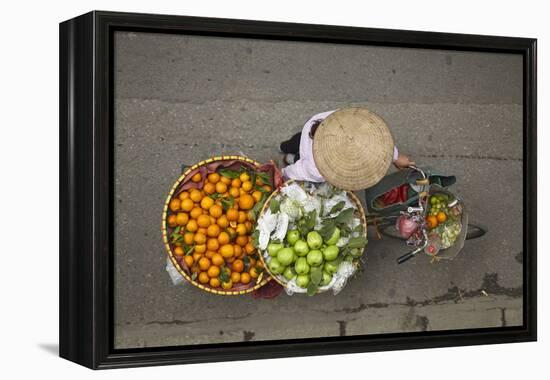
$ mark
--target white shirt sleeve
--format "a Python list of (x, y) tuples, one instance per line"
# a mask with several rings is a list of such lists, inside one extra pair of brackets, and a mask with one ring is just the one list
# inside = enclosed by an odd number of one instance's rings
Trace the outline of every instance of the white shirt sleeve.
[(313, 123), (317, 120), (323, 120), (336, 110), (332, 110), (314, 115), (306, 122), (302, 130), (299, 152), (300, 152), (300, 159), (293, 164), (283, 168), (283, 175), (287, 178), (301, 181), (318, 182), (325, 182), (324, 177), (319, 172), (315, 164), (313, 156), (313, 141), (309, 135)]

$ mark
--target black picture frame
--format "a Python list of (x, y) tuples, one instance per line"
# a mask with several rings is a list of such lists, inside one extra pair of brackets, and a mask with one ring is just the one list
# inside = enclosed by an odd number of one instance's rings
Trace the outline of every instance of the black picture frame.
[[(60, 320), (60, 356), (93, 369), (316, 355), (406, 349), (535, 341), (537, 336), (536, 253), (537, 180), (536, 175), (536, 39), (392, 30), (305, 24), (93, 11), (60, 24)], [(523, 326), (492, 328), (277, 341), (251, 342), (173, 347), (116, 350), (113, 344), (113, 33), (118, 30), (301, 41), (307, 41), (417, 48), (511, 53), (523, 56), (523, 237)]]

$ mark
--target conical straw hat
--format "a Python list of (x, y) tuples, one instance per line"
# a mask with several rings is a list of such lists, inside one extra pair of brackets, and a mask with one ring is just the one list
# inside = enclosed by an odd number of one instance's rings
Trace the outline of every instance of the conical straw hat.
[(330, 183), (337, 187), (347, 190), (356, 190), (368, 188), (379, 182), (386, 173), (393, 160), (394, 140), (385, 122), (381, 117), (365, 108), (345, 108), (332, 113), (319, 125), (313, 140), (313, 154), (315, 163), (322, 176)]

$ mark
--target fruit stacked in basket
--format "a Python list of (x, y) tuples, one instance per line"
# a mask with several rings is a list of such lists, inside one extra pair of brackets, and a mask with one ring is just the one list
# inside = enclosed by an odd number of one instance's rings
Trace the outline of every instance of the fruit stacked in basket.
[(181, 275), (194, 285), (202, 289), (213, 293), (231, 295), (247, 293), (265, 284), (269, 279), (252, 241), (252, 234), (255, 222), (261, 208), (272, 191), (274, 184), (274, 170), (272, 165), (261, 165), (247, 158), (235, 156), (224, 156), (203, 161), (189, 168), (174, 185), (166, 201), (163, 217), (163, 237), (170, 259)]
[(284, 286), (288, 294), (299, 293), (307, 293), (311, 295), (331, 290), (336, 294), (344, 287), (350, 277), (355, 274), (360, 264), (360, 259), (367, 243), (365, 214), (360, 202), (353, 193), (336, 188), (326, 182), (322, 184), (290, 180), (269, 197), (258, 220), (255, 233), (261, 256), (269, 272), (277, 282)]

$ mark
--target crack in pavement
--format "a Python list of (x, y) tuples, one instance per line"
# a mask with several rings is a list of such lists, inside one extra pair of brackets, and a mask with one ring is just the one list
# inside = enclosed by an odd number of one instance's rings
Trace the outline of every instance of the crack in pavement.
[(162, 325), (183, 325), (195, 323), (202, 321), (200, 320), (187, 320), (189, 321), (183, 320), (173, 320), (169, 321), (154, 321), (146, 322), (145, 325), (151, 325), (155, 324)]
[[(420, 306), (436, 305), (445, 302), (452, 302), (457, 303), (468, 298), (482, 297), (484, 294), (493, 295), (503, 295), (512, 298), (520, 298), (523, 294), (523, 286), (515, 287), (503, 287), (498, 282), (498, 273), (486, 273), (482, 281), (481, 288), (474, 290), (469, 290), (461, 289), (456, 285), (449, 288), (447, 292), (438, 296), (422, 301), (417, 301), (407, 296), (406, 302), (384, 303), (379, 302), (370, 304), (362, 303), (356, 307), (347, 307), (338, 309), (328, 310), (308, 309), (314, 312), (318, 312), (328, 314), (337, 313), (352, 314), (359, 313), (368, 309), (376, 309), (387, 308), (395, 306), (407, 306), (412, 308)], [(158, 324), (159, 325), (183, 325), (214, 320), (238, 320), (247, 318), (253, 316), (252, 312), (239, 316), (227, 316), (215, 318), (196, 320), (153, 321), (147, 322), (146, 325)], [(417, 323), (420, 328), (430, 322), (423, 319)], [(502, 321), (504, 327), (506, 324), (505, 311), (502, 309)], [(339, 324), (344, 321), (338, 321)]]
[[(385, 308), (391, 305), (387, 303), (377, 303), (365, 304), (363, 303), (356, 307), (347, 307), (340, 309), (335, 309), (331, 312), (343, 312), (347, 314), (355, 313), (360, 312), (367, 309), (368, 308)], [(399, 305), (396, 303), (394, 304), (390, 304), (393, 305)]]
[(243, 339), (246, 343), (246, 341), (250, 341), (254, 338), (255, 334), (255, 332), (251, 331), (243, 331)]
[(465, 299), (478, 297), (484, 295), (484, 292), (490, 295), (504, 295), (513, 298), (520, 298), (523, 294), (523, 286), (512, 288), (503, 287), (498, 282), (498, 273), (486, 273), (482, 281), (482, 285), (479, 289), (467, 291), (456, 286), (449, 288), (447, 292), (441, 295), (422, 301), (415, 300), (407, 296), (405, 304), (401, 302), (389, 303), (374, 303), (368, 304), (362, 303), (356, 307), (347, 307), (339, 309), (328, 310), (317, 310), (313, 309), (313, 311), (328, 313), (341, 312), (348, 314), (358, 313), (370, 308), (385, 308), (395, 306), (420, 306), (435, 305), (444, 302), (452, 301), (456, 303)]
[(338, 320), (337, 322), (339, 326), (339, 335), (342, 336), (346, 336), (346, 331), (347, 323), (349, 322), (345, 321)]
[(244, 319), (252, 316), (252, 313), (248, 313), (241, 316), (227, 316), (215, 318), (210, 318), (195, 320), (176, 320), (178, 319), (167, 321), (150, 321), (145, 323), (145, 325), (151, 325), (155, 324), (162, 325), (183, 325), (201, 322), (216, 320), (227, 320), (225, 319), (237, 320)]
[(506, 309), (504, 308), (500, 308), (501, 314), (501, 319), (502, 327), (506, 327), (507, 324), (506, 319)]

